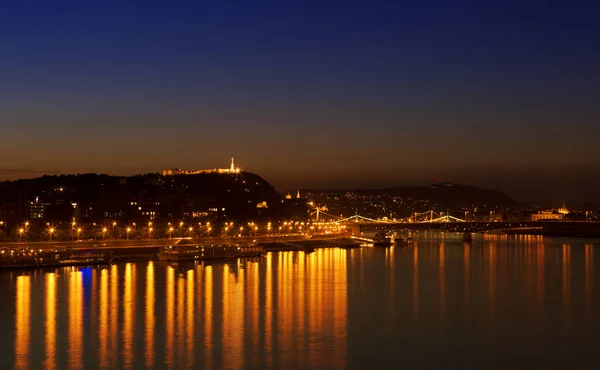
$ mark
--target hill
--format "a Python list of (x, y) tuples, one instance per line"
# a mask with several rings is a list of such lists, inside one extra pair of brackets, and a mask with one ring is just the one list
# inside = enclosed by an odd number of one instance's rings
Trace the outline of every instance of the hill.
[[(49, 221), (67, 221), (73, 218), (84, 221), (95, 222), (109, 219), (133, 221), (194, 219), (203, 220), (216, 219), (249, 220), (275, 212), (281, 207), (281, 198), (272, 185), (258, 175), (250, 172), (241, 172), (234, 175), (214, 173), (191, 175), (162, 176), (157, 174), (150, 174), (122, 177), (99, 174), (92, 174), (49, 176), (0, 183), (0, 218), (9, 222), (37, 218)], [(269, 208), (258, 209), (257, 204), (265, 202)]]
[(466, 210), (491, 211), (501, 211), (507, 209), (514, 209), (518, 206), (517, 202), (506, 194), (493, 190), (464, 185), (442, 184), (427, 186), (394, 187), (379, 189), (309, 189), (301, 190), (308, 200), (322, 206), (326, 206), (329, 213), (337, 216), (341, 215), (348, 216), (358, 213), (368, 217), (407, 217), (415, 213), (432, 210), (462, 216)]
[(445, 185), (406, 187), (395, 187), (378, 190), (382, 192), (397, 196), (418, 199), (428, 199), (431, 203), (443, 205), (450, 208), (466, 206), (477, 207), (506, 207), (511, 208), (517, 206), (519, 203), (509, 196), (499, 191), (488, 189), (484, 189), (473, 186), (444, 184)]

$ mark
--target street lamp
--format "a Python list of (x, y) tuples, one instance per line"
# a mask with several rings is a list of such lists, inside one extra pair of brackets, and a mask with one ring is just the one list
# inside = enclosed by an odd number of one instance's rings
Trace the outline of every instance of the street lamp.
[(188, 232), (189, 230), (189, 235), (191, 238), (192, 235), (193, 227), (189, 227)]
[(153, 237), (152, 236), (152, 233), (153, 229), (151, 226), (149, 229), (149, 238)]
[(171, 227), (169, 229), (169, 239), (173, 238), (172, 237), (172, 233), (174, 229), (175, 228)]
[(105, 227), (103, 227), (102, 232), (103, 236), (103, 240), (105, 240), (105, 235), (107, 231), (107, 228)]
[(78, 240), (80, 239), (80, 235), (82, 231), (82, 228), (78, 228), (77, 231)]
[(20, 228), (19, 231), (19, 240), (20, 244), (22, 240), (22, 234), (23, 234), (25, 230), (22, 228)]
[(127, 239), (128, 241), (129, 239), (129, 235), (131, 231), (131, 227), (127, 227), (126, 231)]
[(52, 226), (50, 229), (49, 227), (49, 240), (51, 243), (52, 237), (53, 233), (54, 235), (55, 230)]
[(74, 241), (75, 232), (76, 222), (74, 219), (72, 222), (71, 235), (72, 241)]

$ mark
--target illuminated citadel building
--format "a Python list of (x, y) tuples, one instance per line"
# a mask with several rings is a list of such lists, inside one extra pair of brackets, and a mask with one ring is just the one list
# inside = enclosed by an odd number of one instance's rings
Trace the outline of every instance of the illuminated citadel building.
[(234, 162), (234, 158), (232, 156), (230, 167), (225, 169), (215, 169), (193, 170), (173, 169), (163, 170), (162, 173), (163, 176), (182, 175), (191, 175), (211, 173), (216, 173), (225, 174), (230, 173), (235, 174), (241, 172), (241, 168), (235, 166)]

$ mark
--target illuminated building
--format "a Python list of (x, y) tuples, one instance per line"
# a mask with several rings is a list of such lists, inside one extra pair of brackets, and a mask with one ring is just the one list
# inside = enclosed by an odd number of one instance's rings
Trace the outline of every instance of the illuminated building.
[(564, 220), (564, 214), (558, 212), (546, 211), (539, 211), (541, 212), (531, 214), (531, 221), (555, 220), (559, 221)]
[(30, 219), (43, 219), (44, 217), (44, 212), (45, 204), (39, 202), (39, 197), (36, 197), (35, 203), (34, 201), (30, 202)]
[(563, 203), (562, 207), (559, 208), (557, 212), (560, 214), (564, 215), (565, 216), (570, 213), (568, 209), (566, 207), (564, 203)]
[(163, 170), (162, 173), (163, 176), (182, 175), (192, 175), (212, 173), (227, 174), (236, 174), (241, 172), (241, 168), (235, 166), (234, 162), (234, 158), (232, 156), (230, 167), (225, 169), (219, 169), (217, 168), (213, 169), (193, 170), (173, 169)]
[(308, 215), (309, 207), (307, 199), (302, 198), (298, 189), (295, 199), (291, 194), (292, 193), (287, 193), (283, 202), (285, 213), (295, 220), (303, 220), (307, 219)]

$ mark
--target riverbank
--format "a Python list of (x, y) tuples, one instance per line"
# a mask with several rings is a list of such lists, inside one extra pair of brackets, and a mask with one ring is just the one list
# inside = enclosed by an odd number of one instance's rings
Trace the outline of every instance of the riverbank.
[[(245, 238), (209, 238), (193, 240), (189, 239), (172, 239), (137, 241), (108, 241), (100, 243), (94, 242), (72, 242), (64, 243), (60, 242), (46, 243), (13, 243), (0, 245), (0, 249), (7, 251), (35, 251), (40, 253), (47, 253), (58, 250), (64, 250), (74, 253), (84, 254), (94, 251), (110, 254), (112, 262), (133, 262), (155, 260), (161, 248), (182, 243), (188, 245), (245, 243), (254, 242), (264, 248), (265, 252), (288, 251), (298, 251), (311, 252), (318, 248), (330, 248), (335, 247), (350, 248), (359, 246), (361, 242), (348, 238), (327, 235), (313, 239), (308, 239), (304, 236), (293, 236), (271, 237), (257, 239)], [(14, 266), (0, 266), (0, 269), (7, 268), (46, 267), (43, 265), (30, 264), (32, 266), (23, 266), (19, 264)], [(67, 267), (72, 264), (63, 264)], [(73, 265), (82, 263), (73, 263)]]

